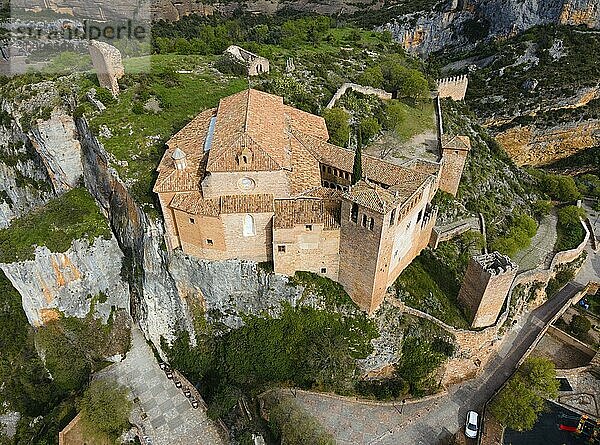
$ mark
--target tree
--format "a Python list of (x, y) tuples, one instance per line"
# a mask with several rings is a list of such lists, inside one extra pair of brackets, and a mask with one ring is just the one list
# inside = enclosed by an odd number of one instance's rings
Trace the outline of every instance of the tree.
[(381, 126), (377, 120), (373, 117), (367, 117), (360, 122), (359, 125), (362, 140), (361, 142), (369, 141), (378, 134), (381, 130)]
[(432, 343), (420, 337), (409, 337), (404, 340), (400, 362), (396, 370), (397, 374), (409, 384), (411, 393), (418, 396), (423, 395), (428, 385), (434, 372), (446, 357), (443, 353), (435, 349)]
[(126, 429), (129, 428), (129, 416), (131, 412), (132, 405), (128, 398), (128, 389), (118, 386), (117, 382), (102, 380), (94, 380), (84, 394), (78, 406), (80, 410), (82, 424), (85, 432), (93, 437), (107, 437), (114, 440)]
[(583, 337), (592, 327), (591, 323), (588, 318), (579, 314), (577, 314), (572, 317), (569, 327), (572, 334), (579, 338)]
[(541, 185), (544, 191), (553, 199), (562, 202), (570, 202), (579, 199), (581, 195), (572, 177), (551, 174), (547, 174), (542, 178)]
[(349, 115), (345, 111), (340, 108), (325, 109), (323, 114), (329, 134), (329, 141), (333, 144), (344, 147), (347, 146), (350, 134)]
[(362, 148), (360, 144), (358, 144), (355, 150), (355, 153), (353, 167), (353, 173), (352, 186), (358, 182), (362, 179), (363, 175), (362, 166)]
[(539, 414), (544, 410), (544, 399), (557, 397), (559, 384), (556, 378), (555, 368), (553, 363), (547, 359), (539, 357), (533, 357), (527, 359), (512, 378), (508, 381), (506, 385), (493, 400), (490, 407), (493, 415), (506, 427), (516, 431), (527, 431), (532, 429), (536, 422)]

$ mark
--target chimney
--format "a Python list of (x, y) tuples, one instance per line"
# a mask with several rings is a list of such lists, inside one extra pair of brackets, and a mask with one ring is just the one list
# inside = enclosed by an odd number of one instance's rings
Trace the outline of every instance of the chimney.
[(176, 147), (172, 155), (172, 159), (174, 160), (175, 168), (178, 170), (185, 170), (187, 166), (186, 154), (178, 147)]

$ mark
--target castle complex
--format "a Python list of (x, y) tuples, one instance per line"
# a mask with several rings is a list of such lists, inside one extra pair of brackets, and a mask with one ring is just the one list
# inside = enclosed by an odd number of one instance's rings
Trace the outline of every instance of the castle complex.
[(436, 218), (436, 209), (430, 204), (439, 186), (442, 173), (439, 163), (417, 161), (401, 166), (363, 154), (363, 176), (353, 185), (353, 151), (331, 145), (324, 119), (286, 105), (281, 97), (250, 89), (222, 99), (217, 108), (204, 111), (172, 138), (158, 168), (158, 177), (153, 190), (158, 194), (165, 221), (168, 249), (180, 249), (187, 254), (208, 260), (245, 259), (259, 262), (273, 261), (275, 273), (292, 275), (297, 271), (311, 271), (339, 282), (362, 309), (371, 312), (379, 306), (388, 288), (401, 272), (428, 243)]

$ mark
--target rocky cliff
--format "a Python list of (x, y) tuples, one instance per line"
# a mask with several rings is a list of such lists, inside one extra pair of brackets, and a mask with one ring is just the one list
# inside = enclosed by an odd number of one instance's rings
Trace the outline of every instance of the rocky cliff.
[(90, 314), (106, 322), (113, 309), (129, 309), (129, 292), (127, 284), (120, 278), (123, 255), (114, 237), (109, 240), (97, 238), (91, 246), (84, 240), (75, 240), (71, 248), (63, 253), (52, 253), (45, 247), (37, 247), (34, 260), (0, 265), (6, 276), (20, 293), (24, 310), (30, 323), (34, 326), (38, 326), (58, 318), (60, 314), (82, 318)]
[[(33, 208), (39, 207), (52, 198), (74, 187), (82, 176), (81, 152), (74, 121), (60, 95), (60, 91), (54, 82), (41, 82), (33, 85), (21, 85), (0, 98), (0, 227), (7, 227), (13, 219), (21, 216)], [(65, 88), (70, 88), (70, 78), (64, 78)]]
[(454, 0), (442, 3), (428, 11), (416, 12), (395, 17), (381, 28), (392, 32), (395, 39), (402, 43), (406, 49), (423, 55), (427, 55), (445, 48), (456, 48), (462, 50), (474, 46), (478, 42), (489, 39), (500, 40), (513, 36), (534, 26), (548, 24), (584, 25), (590, 28), (598, 28), (600, 24), (600, 7), (597, 0)]

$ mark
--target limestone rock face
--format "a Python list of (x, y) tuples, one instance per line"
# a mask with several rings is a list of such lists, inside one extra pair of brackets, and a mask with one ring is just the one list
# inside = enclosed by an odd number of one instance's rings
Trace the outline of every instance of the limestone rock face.
[[(73, 119), (62, 106), (56, 106), (56, 85), (51, 82), (43, 82), (34, 86), (35, 94), (30, 94), (27, 100), (0, 99), (0, 112), (5, 118), (0, 121), (0, 227), (7, 227), (13, 219), (21, 216), (33, 208), (39, 207), (55, 196), (64, 192), (75, 186), (82, 175), (81, 149)], [(37, 109), (48, 109), (47, 115), (37, 116), (31, 112)]]
[[(559, 24), (583, 24), (591, 28), (598, 28), (600, 24), (600, 9), (597, 0), (474, 0), (462, 2), (449, 2), (440, 10), (407, 14), (396, 18), (381, 28), (392, 32), (395, 39), (402, 43), (405, 49), (425, 55), (447, 47), (474, 46), (477, 40), (485, 37), (500, 38), (507, 37), (537, 25), (554, 23)], [(488, 35), (482, 35), (482, 31)]]
[(256, 263), (238, 260), (218, 261), (205, 261), (190, 257), (175, 250), (168, 265), (182, 300), (197, 299), (210, 317), (216, 313), (220, 313), (219, 321), (234, 329), (242, 325), (241, 314), (257, 314), (267, 311), (273, 315), (277, 314), (282, 302), (287, 302), (295, 306), (304, 292), (302, 287), (289, 285), (287, 277), (281, 275), (269, 274), (259, 269)]
[(75, 240), (70, 249), (63, 253), (54, 253), (45, 247), (37, 247), (34, 260), (0, 264), (5, 274), (22, 297), (23, 308), (31, 325), (38, 326), (59, 317), (59, 312), (69, 316), (84, 317), (94, 308), (93, 314), (104, 321), (108, 319), (112, 306), (129, 310), (129, 292), (127, 284), (123, 282), (120, 275), (123, 255), (115, 239), (97, 238), (91, 246), (84, 240)]

